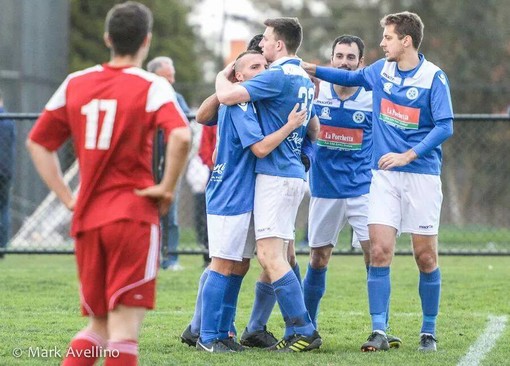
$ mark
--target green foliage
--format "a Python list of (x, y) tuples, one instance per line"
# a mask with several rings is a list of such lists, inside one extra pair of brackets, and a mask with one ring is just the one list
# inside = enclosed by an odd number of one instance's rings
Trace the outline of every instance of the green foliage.
[[(403, 348), (381, 353), (360, 353), (359, 348), (370, 332), (365, 280), (366, 274), (361, 257), (343, 256), (332, 258), (328, 271), (327, 290), (321, 306), (319, 325), (324, 344), (321, 350), (303, 354), (276, 354), (265, 351), (254, 350), (239, 354), (213, 355), (197, 351), (182, 344), (178, 337), (192, 317), (198, 279), (202, 270), (202, 258), (198, 256), (181, 256), (181, 263), (186, 269), (181, 272), (159, 272), (157, 309), (147, 315), (142, 331), (140, 346), (140, 365), (243, 365), (272, 366), (276, 364), (307, 365), (390, 365), (439, 365), (456, 365), (483, 332), (490, 315), (508, 315), (509, 298), (505, 295), (508, 289), (508, 259), (500, 257), (441, 257), (443, 284), (440, 314), (438, 320), (438, 352), (434, 354), (421, 354), (416, 351), (421, 320), (420, 302), (417, 289), (418, 274), (412, 257), (395, 257), (392, 269), (392, 288), (391, 319), (392, 333), (403, 339)], [(78, 291), (74, 258), (70, 256), (33, 256), (9, 255), (1, 262), (2, 274), (0, 289), (2, 296), (2, 317), (0, 359), (2, 365), (30, 365), (59, 364), (59, 358), (29, 358), (26, 353), (29, 347), (45, 349), (55, 348), (64, 353), (69, 341), (79, 329), (86, 325), (86, 320), (79, 316)], [(254, 262), (241, 290), (237, 315), (237, 327), (240, 332), (247, 323), (251, 311), (254, 284), (259, 273), (259, 266)], [(482, 366), (505, 364), (510, 357), (510, 348), (504, 345), (510, 334), (508, 326), (496, 346), (482, 362)], [(283, 322), (276, 306), (270, 319), (269, 328), (278, 336), (282, 335)], [(21, 347), (26, 354), (17, 360), (10, 354), (15, 347)], [(307, 257), (299, 256), (301, 268), (305, 272)]]
[[(177, 72), (175, 88), (189, 98), (191, 97), (190, 89), (180, 90), (180, 84), (188, 84), (197, 82), (200, 78), (199, 68), (196, 59), (196, 49), (195, 44), (197, 40), (192, 29), (186, 22), (187, 15), (190, 9), (177, 0), (139, 0), (152, 10), (154, 18), (153, 37), (150, 52), (147, 60), (162, 55), (171, 57), (174, 61)], [(109, 57), (109, 52), (103, 42), (104, 22), (106, 14), (113, 5), (123, 1), (115, 0), (71, 0), (71, 20), (70, 71), (74, 71), (107, 61)]]

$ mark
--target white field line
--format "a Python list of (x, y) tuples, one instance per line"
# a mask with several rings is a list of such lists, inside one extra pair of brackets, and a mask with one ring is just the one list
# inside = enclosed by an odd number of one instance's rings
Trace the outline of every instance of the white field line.
[(478, 366), (486, 355), (490, 352), (495, 345), (498, 339), (504, 332), (508, 318), (507, 316), (497, 316), (489, 315), (488, 320), (488, 324), (484, 332), (480, 335), (475, 343), (469, 348), (468, 352), (460, 361), (456, 366)]

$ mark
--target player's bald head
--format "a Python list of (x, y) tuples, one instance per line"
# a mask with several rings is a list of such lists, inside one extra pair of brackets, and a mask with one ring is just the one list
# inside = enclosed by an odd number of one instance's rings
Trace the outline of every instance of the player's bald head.
[(242, 68), (246, 66), (246, 62), (247, 63), (254, 57), (249, 55), (258, 55), (262, 56), (263, 55), (259, 52), (255, 50), (247, 50), (239, 55), (236, 59), (235, 63), (234, 64), (234, 71), (237, 72), (241, 70)]
[(251, 50), (249, 50), (240, 54), (237, 58), (234, 64), (234, 70), (235, 76), (238, 81), (243, 81), (248, 80), (260, 72), (265, 70), (267, 67), (267, 61), (263, 55), (259, 52)]

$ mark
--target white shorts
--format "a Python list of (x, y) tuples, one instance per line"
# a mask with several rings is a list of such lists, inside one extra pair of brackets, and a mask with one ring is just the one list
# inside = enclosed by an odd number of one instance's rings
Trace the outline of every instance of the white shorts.
[(381, 224), (396, 228), (399, 233), (407, 233), (425, 235), (437, 235), (439, 225), (442, 200), (441, 181), (439, 176), (433, 175), (392, 171), (372, 170), (373, 174), (370, 191), (368, 224)]
[(257, 240), (265, 238), (274, 237), (290, 240), (294, 240), (295, 221), (299, 206), (304, 194), (304, 179), (264, 175), (259, 173), (256, 178), (254, 208), (255, 230), (255, 235)]
[(207, 215), (208, 240), (209, 244), (209, 256), (228, 260), (241, 261), (245, 258), (254, 258), (255, 242), (252, 211), (239, 215), (231, 216)]
[(347, 222), (353, 227), (357, 239), (350, 244), (354, 247), (361, 248), (359, 241), (364, 241), (369, 240), (367, 221), (369, 199), (367, 194), (357, 197), (342, 199), (329, 199), (312, 197), (310, 201), (308, 226), (309, 238), (309, 247), (316, 248), (331, 245), (336, 246), (340, 232), (344, 227)]

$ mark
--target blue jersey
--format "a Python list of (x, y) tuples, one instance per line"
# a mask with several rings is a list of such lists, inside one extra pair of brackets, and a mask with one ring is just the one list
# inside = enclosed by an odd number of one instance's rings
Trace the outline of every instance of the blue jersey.
[(253, 103), (243, 103), (231, 106), (221, 105), (219, 110), (216, 148), (217, 152), (216, 162), (206, 189), (206, 204), (208, 214), (227, 216), (242, 214), (253, 210), (255, 182), (255, 169), (256, 157), (248, 147), (255, 143), (264, 139)]
[(270, 67), (250, 80), (242, 83), (249, 93), (251, 102), (257, 102), (257, 106), (263, 133), (266, 136), (276, 131), (286, 124), (289, 115), (297, 102), (301, 105), (300, 109), (308, 109), (308, 114), (306, 123), (292, 132), (280, 145), (263, 159), (258, 159), (256, 165), (256, 172), (273, 176), (292, 177), (305, 179), (305, 170), (301, 160), (301, 147), (312, 111), (314, 92), (314, 86), (307, 74), (299, 65), (300, 59), (284, 57), (272, 63)]
[(418, 158), (405, 166), (393, 168), (392, 170), (423, 174), (440, 175), (442, 160), (441, 142), (450, 136), (453, 130), (452, 123), (453, 113), (447, 76), (435, 65), (429, 62), (420, 54), (420, 61), (417, 67), (412, 70), (404, 72), (398, 70), (396, 62), (389, 62), (383, 59), (361, 70), (352, 72), (338, 72), (344, 70), (335, 70), (336, 74), (333, 78), (332, 72), (321, 67), (317, 68), (317, 76), (322, 79), (348, 86), (361, 85), (373, 90), (373, 146), (372, 169), (378, 169), (378, 160), (385, 154), (390, 152), (399, 153), (412, 149), (417, 153)]
[(322, 81), (319, 87), (319, 93), (314, 105), (315, 111), (320, 121), (320, 132), (315, 147), (315, 159), (310, 172), (310, 187), (312, 196), (321, 198), (340, 199), (360, 196), (369, 192), (371, 179), (372, 123), (372, 93), (360, 87), (352, 96), (345, 100), (340, 99), (330, 83)]

